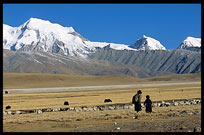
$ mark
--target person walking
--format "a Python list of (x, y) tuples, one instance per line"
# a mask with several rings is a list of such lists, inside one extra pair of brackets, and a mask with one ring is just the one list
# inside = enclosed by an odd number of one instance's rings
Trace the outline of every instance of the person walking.
[(137, 113), (142, 110), (141, 104), (142, 92), (143, 91), (139, 90), (138, 89), (137, 94), (134, 95), (132, 99), (132, 104), (134, 104), (135, 108), (135, 110)]
[(152, 101), (150, 100), (150, 96), (148, 95), (146, 95), (146, 99), (144, 103), (144, 104), (146, 108), (145, 112), (146, 110), (146, 113), (151, 113), (152, 111)]

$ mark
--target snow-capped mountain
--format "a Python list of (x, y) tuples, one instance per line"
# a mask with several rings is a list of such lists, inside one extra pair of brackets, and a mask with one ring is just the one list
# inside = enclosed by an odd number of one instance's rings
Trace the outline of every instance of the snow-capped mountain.
[(187, 37), (178, 47), (177, 49), (183, 49), (196, 48), (200, 48), (201, 46), (201, 38)]
[(79, 34), (71, 27), (64, 27), (58, 24), (52, 23), (49, 21), (39, 19), (35, 18), (31, 18), (23, 24), (18, 27), (12, 27), (5, 24), (3, 26), (3, 47), (4, 49), (15, 50), (38, 51), (51, 52), (65, 54), (63, 55), (87, 57), (87, 54), (91, 53), (95, 51), (97, 47), (101, 48), (105, 46), (110, 45), (110, 48), (118, 50), (125, 50), (123, 49), (136, 50), (127, 46), (129, 45), (100, 42), (92, 42), (84, 38)]
[[(195, 73), (201, 71), (201, 51), (194, 51), (198, 48), (192, 48), (195, 50), (187, 49), (188, 50), (177, 49), (165, 51), (147, 51), (150, 50), (166, 50), (166, 48), (157, 40), (144, 35), (141, 39), (138, 39), (134, 45), (128, 46), (130, 45), (102, 42), (93, 42), (83, 37), (71, 27), (65, 27), (55, 23), (35, 18), (31, 18), (23, 24), (17, 27), (12, 27), (3, 23), (3, 49), (5, 49), (3, 53), (3, 65), (4, 72), (20, 72), (24, 73), (28, 72), (49, 73), (62, 73), (79, 74), (102, 75), (121, 74), (130, 75), (138, 77), (146, 77), (156, 75), (174, 73)], [(201, 39), (189, 37), (181, 44), (180, 48), (185, 48), (185, 46), (201, 46)], [(137, 50), (148, 50), (146, 51), (139, 51)], [(128, 50), (135, 50), (133, 51), (126, 51)], [(124, 50), (122, 51), (116, 51), (118, 50)], [(76, 57), (70, 57), (72, 56), (78, 56)]]
[(131, 45), (130, 47), (134, 48), (138, 50), (166, 50), (166, 48), (157, 40), (153, 38), (145, 36), (144, 34), (142, 37), (142, 38), (137, 40), (135, 44)]

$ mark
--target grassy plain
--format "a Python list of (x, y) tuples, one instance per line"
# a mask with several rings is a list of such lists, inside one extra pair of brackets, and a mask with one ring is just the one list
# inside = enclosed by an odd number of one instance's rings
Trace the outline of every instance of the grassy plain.
[[(25, 110), (30, 109), (51, 108), (55, 108), (64, 107), (63, 102), (67, 100), (70, 104), (70, 106), (81, 106), (86, 105), (90, 106), (95, 105), (100, 105), (104, 104), (104, 98), (110, 98), (113, 102), (111, 103), (127, 103), (131, 102), (132, 96), (136, 93), (138, 89), (132, 88), (123, 89), (117, 89), (94, 91), (76, 91), (40, 93), (18, 94), (3, 94), (3, 110), (5, 110), (5, 106), (10, 105), (12, 106), (11, 110)], [(148, 83), (153, 82), (153, 81), (148, 81), (148, 79), (140, 79), (128, 76), (75, 76), (69, 75), (37, 74), (26, 74), (8, 73), (4, 75), (4, 88), (22, 88), (45, 87), (51, 86), (55, 87), (60, 86), (62, 87), (67, 86), (99, 85), (122, 84)], [(152, 100), (153, 101), (157, 101), (174, 99), (197, 98), (201, 97), (201, 84), (188, 84), (190, 85), (166, 86), (141, 88), (143, 95), (142, 101), (144, 101), (146, 95), (150, 95)], [(189, 79), (193, 77), (194, 78), (199, 78), (199, 74), (197, 75), (190, 75)], [(156, 83), (162, 83), (159, 81), (154, 81)], [(58, 83), (61, 79), (60, 85)], [(53, 83), (56, 81), (57, 83)]]
[(4, 89), (21, 88), (37, 88), (56, 87), (64, 87), (83, 86), (89, 86), (108, 85), (127, 84), (131, 84), (145, 82), (147, 81), (144, 79), (139, 79), (134, 77), (121, 75), (101, 76), (78, 75), (56, 74), (50, 74), (32, 73), (4, 73), (3, 76), (3, 85)]
[[(137, 120), (141, 125), (134, 125), (136, 121), (132, 117), (136, 115), (133, 109), (99, 111), (83, 112), (51, 112), (40, 114), (7, 115), (3, 116), (3, 131), (18, 132), (18, 131), (22, 132), (27, 131), (41, 132), (88, 131), (95, 131), (93, 132), (102, 131), (110, 131), (115, 128), (114, 122), (120, 123), (121, 131), (137, 131), (167, 131), (166, 126), (161, 125), (161, 129), (153, 127), (155, 123), (148, 126), (152, 129), (144, 129), (144, 123), (149, 121), (161, 123), (162, 121), (164, 125), (174, 122), (177, 122), (177, 124), (188, 123), (187, 126), (192, 125), (192, 121), (195, 121), (195, 125), (200, 125), (201, 115), (188, 117), (166, 118), (166, 114), (175, 112), (186, 111), (186, 110), (191, 112), (202, 108), (199, 104), (194, 106), (159, 108), (154, 108), (152, 114), (146, 114), (143, 110), (139, 115), (141, 116), (141, 120)], [(111, 89), (96, 91), (79, 91), (59, 92), (39, 93), (17, 94), (3, 94), (3, 111), (7, 105), (11, 106), (11, 110), (21, 110), (47, 108), (55, 108), (64, 107), (64, 101), (69, 101), (70, 105), (68, 106), (82, 106), (87, 105), (87, 106), (108, 104), (121, 103), (130, 103), (132, 96), (136, 93), (138, 89), (132, 88), (125, 89)], [(3, 83), (4, 89), (13, 88), (23, 88), (56, 87), (88, 86), (113, 85), (149, 83), (176, 82), (184, 82), (201, 81), (200, 78), (201, 74), (187, 75), (177, 75), (171, 76), (140, 79), (128, 76), (114, 75), (116, 76), (86, 76), (66, 75), (44, 74), (31, 74), (3, 73)], [(201, 84), (187, 84), (185, 85), (152, 87), (141, 88), (143, 95), (142, 102), (144, 101), (147, 94), (151, 96), (151, 101), (156, 101), (176, 99), (201, 98)], [(104, 103), (104, 98), (109, 98), (114, 102), (110, 103)], [(180, 131), (180, 129), (173, 129), (173, 125), (169, 125), (172, 131)], [(141, 128), (135, 128), (141, 126)], [(188, 129), (192, 129), (190, 126)], [(126, 125), (130, 124), (130, 126)]]
[[(7, 94), (3, 96), (3, 110), (5, 110), (5, 106), (10, 105), (12, 106), (11, 110), (23, 110), (32, 109), (49, 108), (53, 108), (66, 107), (63, 105), (64, 101), (68, 101), (71, 107), (72, 106), (82, 106), (86, 105), (90, 106), (95, 105), (100, 105), (105, 104), (104, 101), (105, 98), (110, 98), (113, 102), (110, 103), (127, 103), (131, 102), (132, 97), (137, 91), (137, 89), (130, 88), (132, 89), (119, 89), (111, 90), (89, 91), (79, 91), (51, 93), (43, 93), (21, 94)], [(144, 101), (146, 95), (150, 95), (153, 102), (154, 101), (168, 100), (175, 99), (198, 98), (202, 97), (201, 96), (201, 90), (200, 85), (189, 85), (181, 86), (183, 85), (174, 87), (176, 86), (174, 86), (149, 88), (142, 88), (143, 96), (142, 101)]]
[(154, 82), (155, 83), (160, 83), (163, 81), (176, 81), (174, 82), (181, 81), (200, 81), (201, 77), (201, 73), (193, 74), (173, 75), (157, 77), (145, 78), (136, 78), (131, 76), (119, 75), (96, 76), (82, 75), (77, 75), (57, 74), (52, 74), (32, 73), (3, 73), (3, 88), (5, 89), (9, 89), (16, 88), (14, 89), (21, 88), (35, 88), (56, 87), (64, 87), (83, 86), (87, 86), (116, 85), (120, 85), (144, 83)]

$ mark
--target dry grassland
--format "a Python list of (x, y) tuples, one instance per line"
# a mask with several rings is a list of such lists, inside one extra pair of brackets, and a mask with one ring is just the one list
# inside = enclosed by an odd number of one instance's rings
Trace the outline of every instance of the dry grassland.
[(142, 78), (137, 78), (130, 76), (120, 75), (98, 76), (78, 75), (57, 74), (27, 73), (3, 73), (3, 87), (4, 89), (8, 89), (33, 88), (37, 88), (58, 87), (64, 87), (85, 86), (92, 86), (113, 85), (122, 85), (144, 83), (150, 83), (148, 82), (155, 83), (160, 83), (166, 81), (171, 81), (175, 82), (180, 81), (200, 81), (201, 79), (201, 73), (193, 74), (172, 75), (167, 76), (155, 77), (140, 79)]
[[(71, 107), (72, 106), (86, 106), (101, 105), (105, 104), (104, 101), (105, 98), (110, 98), (113, 102), (110, 103), (130, 103), (133, 95), (137, 92), (138, 89), (134, 89), (132, 88), (130, 89), (123, 89), (92, 91), (79, 91), (51, 93), (43, 93), (21, 94), (7, 94), (3, 95), (3, 110), (5, 110), (5, 106), (10, 105), (12, 106), (11, 110), (22, 110), (33, 109), (48, 108), (52, 108), (67, 107), (65, 106), (64, 105), (64, 101), (68, 101)], [(180, 99), (197, 98), (201, 98), (201, 86), (197, 84), (195, 85), (196, 84), (192, 85), (188, 85), (182, 86), (183, 85), (175, 86), (168, 86), (149, 88), (142, 88), (143, 96), (142, 101), (144, 101), (146, 95), (150, 95), (153, 102), (154, 101), (168, 100), (175, 99)]]
[(148, 82), (144, 79), (139, 79), (134, 77), (122, 75), (102, 76), (98, 76), (78, 75), (74, 75), (58, 74), (54, 74), (26, 73), (4, 73), (3, 76), (3, 88), (5, 89), (9, 89), (16, 88), (14, 89), (27, 88), (38, 88), (57, 87), (65, 87), (84, 86), (97, 86), (106, 85), (131, 84), (139, 83), (144, 82)]
[[(8, 132), (74, 132), (84, 131), (88, 132), (92, 131), (97, 132), (110, 132), (117, 126), (122, 128), (118, 131), (127, 132), (136, 132), (140, 131), (144, 132), (155, 131), (167, 132), (166, 127), (171, 127), (171, 131), (180, 131), (179, 126), (182, 126), (184, 122), (188, 128), (181, 131), (194, 130), (190, 126), (193, 122), (195, 126), (200, 125), (201, 115), (196, 115), (183, 117), (167, 118), (165, 114), (176, 112), (180, 112), (184, 110), (190, 111), (190, 112), (201, 109), (201, 105), (196, 105), (192, 106), (186, 106), (168, 107), (154, 108), (152, 114), (147, 114), (143, 111), (139, 113), (140, 120), (131, 119), (135, 114), (134, 109), (96, 111), (84, 112), (76, 112), (72, 111), (64, 112), (50, 112), (39, 114), (6, 115), (3, 116), (3, 131)], [(133, 95), (137, 92), (138, 89), (130, 88), (126, 89), (117, 89), (94, 91), (75, 91), (63, 92), (41, 93), (15, 94), (3, 94), (3, 111), (7, 105), (11, 106), (11, 110), (22, 110), (48, 108), (57, 108), (64, 107), (64, 101), (68, 101), (70, 105), (68, 106), (88, 106), (121, 103), (130, 103)], [(82, 76), (42, 74), (26, 74), (4, 73), (3, 78), (3, 83), (4, 89), (13, 88), (25, 88), (48, 87), (62, 87), (104, 85), (115, 85), (143, 83), (161, 83), (161, 78), (156, 80), (140, 79), (132, 77), (115, 75), (117, 76)], [(166, 86), (141, 88), (143, 95), (142, 102), (144, 102), (146, 94), (150, 95), (152, 101), (156, 101), (178, 99), (201, 98), (201, 84), (186, 84), (188, 85)], [(167, 82), (170, 78), (171, 82), (183, 82), (182, 79), (178, 80), (174, 80), (171, 75)], [(108, 103), (104, 103), (104, 98), (109, 98), (114, 102)], [(200, 75), (195, 76), (195, 81), (199, 81)], [(192, 75), (184, 77), (188, 77), (191, 82)], [(150, 121), (149, 125), (144, 126), (144, 123), (148, 124)], [(114, 125), (115, 121), (119, 125)], [(157, 124), (157, 127), (153, 127)]]
[[(136, 93), (138, 89), (130, 88), (125, 89), (114, 89), (110, 90), (90, 91), (79, 91), (63, 92), (43, 93), (21, 94), (3, 94), (3, 110), (5, 110), (5, 106), (9, 105), (12, 106), (11, 110), (25, 110), (30, 109), (51, 108), (55, 108), (64, 107), (64, 101), (68, 101), (71, 106), (81, 106), (104, 105), (104, 98), (110, 98), (113, 102), (111, 103), (127, 103), (131, 102), (132, 96)], [(59, 87), (70, 86), (78, 86), (101, 85), (108, 85), (144, 83), (149, 83), (147, 82), (156, 83), (162, 83), (159, 81), (146, 81), (149, 79), (139, 79), (134, 77), (118, 75), (110, 76), (89, 76), (67, 75), (43, 74), (24, 73), (26, 74), (16, 73), (3, 73), (3, 84), (4, 88), (23, 88), (46, 87), (54, 87), (61, 86)], [(156, 101), (176, 99), (197, 98), (201, 97), (201, 84), (196, 84), (192, 85), (165, 86), (148, 88), (142, 88), (143, 96), (142, 102), (144, 101), (146, 95), (150, 95), (152, 100), (152, 101)], [(199, 78), (201, 74), (197, 74), (193, 75), (181, 75), (179, 76), (189, 77), (189, 79), (194, 78)], [(169, 78), (171, 79), (174, 77), (170, 76)], [(163, 77), (156, 77), (159, 78), (165, 78)]]

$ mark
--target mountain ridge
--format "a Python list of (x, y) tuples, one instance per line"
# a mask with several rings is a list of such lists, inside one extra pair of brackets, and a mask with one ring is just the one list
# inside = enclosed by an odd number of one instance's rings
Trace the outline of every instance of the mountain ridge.
[[(102, 48), (108, 46), (113, 49), (118, 50), (132, 50), (136, 51), (143, 50), (166, 50), (166, 48), (157, 40), (153, 38), (144, 35), (139, 39), (132, 45), (119, 44), (113, 43), (90, 41), (79, 34), (75, 31), (73, 27), (65, 27), (61, 25), (56, 23), (52, 23), (49, 21), (36, 18), (31, 18), (18, 27), (12, 27), (6, 24), (3, 24), (3, 48), (11, 50), (35, 51), (41, 51), (53, 53), (59, 53), (65, 55), (81, 57), (87, 57), (91, 53), (96, 52), (98, 48)], [(195, 43), (193, 40), (190, 42)]]

